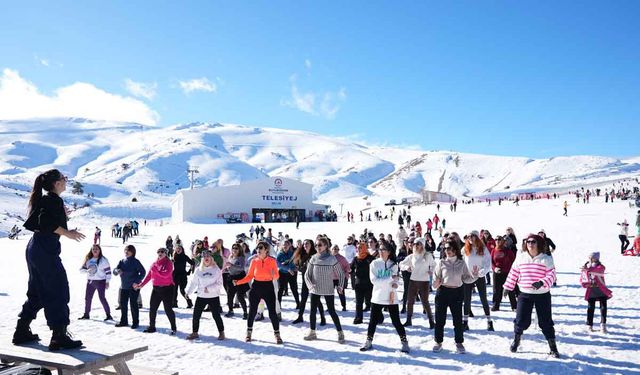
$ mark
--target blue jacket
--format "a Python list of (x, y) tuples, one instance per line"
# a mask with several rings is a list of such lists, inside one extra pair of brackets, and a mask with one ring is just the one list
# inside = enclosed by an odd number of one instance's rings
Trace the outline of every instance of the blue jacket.
[(138, 259), (133, 256), (124, 259), (119, 262), (116, 268), (113, 273), (120, 276), (121, 280), (121, 288), (126, 290), (133, 289), (133, 283), (140, 283), (143, 279), (146, 273), (145, 269)]
[(278, 268), (281, 273), (285, 273), (291, 271), (296, 271), (295, 263), (294, 265), (293, 260), (293, 256), (294, 252), (292, 251), (287, 252), (279, 251), (276, 259)]

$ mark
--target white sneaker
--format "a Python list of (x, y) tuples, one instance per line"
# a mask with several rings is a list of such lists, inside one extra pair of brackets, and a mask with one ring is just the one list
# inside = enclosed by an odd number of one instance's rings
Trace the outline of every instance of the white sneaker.
[(308, 334), (302, 338), (306, 341), (310, 341), (318, 339), (317, 338), (316, 331), (314, 330), (310, 330)]
[(442, 343), (436, 343), (433, 348), (433, 352), (436, 352), (437, 353), (442, 351)]
[(459, 354), (465, 354), (466, 352), (464, 345), (461, 343), (457, 343), (456, 346), (456, 353)]

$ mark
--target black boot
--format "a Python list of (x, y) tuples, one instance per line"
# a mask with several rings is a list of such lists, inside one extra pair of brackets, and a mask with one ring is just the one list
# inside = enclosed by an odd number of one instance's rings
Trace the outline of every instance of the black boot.
[(82, 341), (78, 340), (73, 340), (67, 330), (67, 326), (59, 326), (54, 328), (51, 340), (49, 346), (49, 351), (54, 351), (62, 349), (73, 349), (81, 347), (83, 345)]
[(514, 353), (518, 351), (517, 350), (520, 344), (522, 334), (515, 334), (513, 341), (511, 344), (510, 349), (510, 351)]
[(192, 308), (193, 306), (193, 304), (191, 299), (187, 299), (187, 308)]
[(29, 326), (31, 322), (31, 319), (26, 319), (20, 318), (17, 323), (16, 329), (14, 333), (12, 342), (16, 345), (20, 345), (26, 343), (33, 342), (41, 340), (38, 335), (32, 333)]
[(405, 327), (411, 327), (412, 325), (412, 318), (411, 316), (407, 316), (406, 322), (402, 325)]
[(558, 351), (555, 338), (553, 338), (547, 340), (549, 345), (550, 351), (550, 353), (549, 354), (555, 358), (559, 358), (560, 356), (558, 352)]
[(463, 331), (469, 331), (469, 328), (468, 321), (463, 321)]

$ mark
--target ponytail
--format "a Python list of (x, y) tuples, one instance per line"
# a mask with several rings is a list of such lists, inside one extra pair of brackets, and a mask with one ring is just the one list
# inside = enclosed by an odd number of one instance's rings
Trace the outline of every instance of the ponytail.
[(30, 197), (28, 205), (28, 214), (31, 215), (36, 208), (42, 196), (42, 191), (44, 183), (45, 178), (44, 174), (40, 174), (35, 180)]

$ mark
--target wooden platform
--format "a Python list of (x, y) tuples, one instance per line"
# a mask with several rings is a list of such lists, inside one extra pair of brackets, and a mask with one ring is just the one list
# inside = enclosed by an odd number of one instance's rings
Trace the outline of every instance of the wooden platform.
[(166, 373), (162, 371), (140, 368), (129, 368), (127, 361), (133, 359), (135, 354), (148, 350), (148, 346), (133, 345), (119, 342), (107, 344), (103, 342), (84, 341), (84, 348), (51, 352), (43, 342), (35, 343), (28, 345), (16, 346), (11, 343), (11, 337), (0, 337), (0, 359), (5, 362), (27, 363), (41, 365), (56, 371), (61, 374), (103, 373), (130, 374), (139, 372), (144, 373)]

